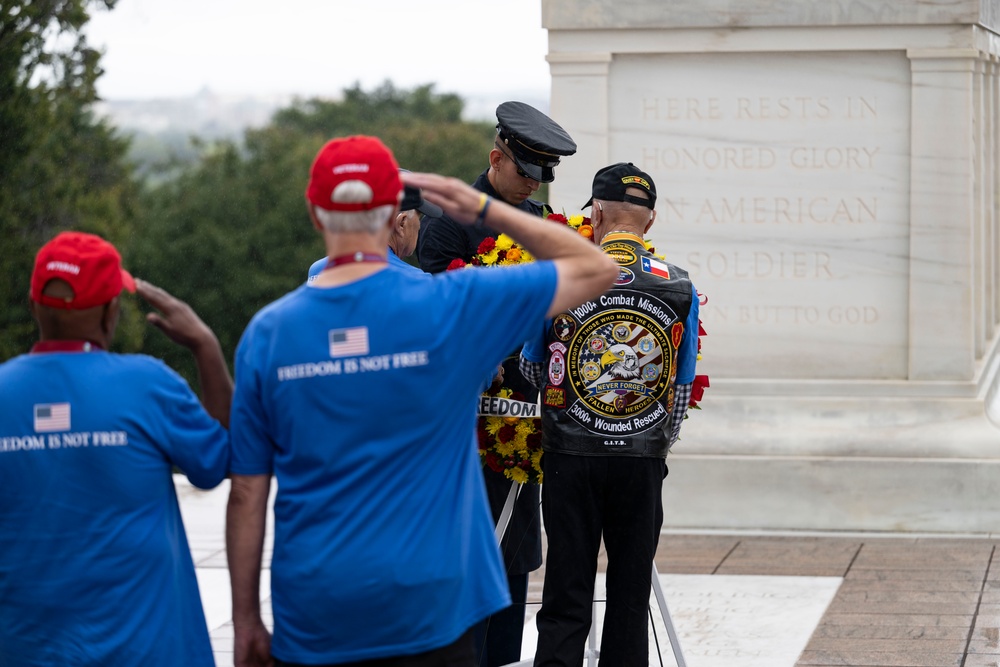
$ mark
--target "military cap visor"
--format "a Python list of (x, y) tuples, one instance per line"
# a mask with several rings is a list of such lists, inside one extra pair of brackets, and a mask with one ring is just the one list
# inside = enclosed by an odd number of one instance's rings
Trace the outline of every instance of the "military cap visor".
[(409, 186), (404, 186), (404, 195), (400, 204), (400, 211), (404, 212), (412, 210), (429, 217), (441, 217), (443, 214), (443, 210), (434, 204), (423, 199), (421, 191), (417, 188)]
[(531, 106), (520, 102), (505, 102), (497, 107), (497, 126), (498, 138), (509, 150), (513, 160), (519, 169), (529, 177), (540, 182), (546, 183), (554, 181), (554, 167), (558, 165), (561, 157), (574, 154), (577, 147), (575, 143), (565, 130), (549, 117)]
[[(443, 216), (443, 210), (439, 207), (423, 198), (420, 189), (406, 185), (403, 190), (403, 195), (400, 205), (400, 212), (405, 212), (411, 210), (415, 210), (419, 213), (426, 216), (435, 218)], [(410, 173), (411, 170), (400, 168), (400, 173)]]

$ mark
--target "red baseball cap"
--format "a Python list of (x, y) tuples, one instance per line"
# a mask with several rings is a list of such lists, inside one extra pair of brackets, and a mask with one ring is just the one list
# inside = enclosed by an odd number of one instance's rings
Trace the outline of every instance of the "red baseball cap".
[[(33, 301), (54, 308), (80, 310), (106, 304), (119, 294), (124, 289), (135, 293), (135, 283), (133, 277), (121, 267), (121, 257), (113, 245), (97, 236), (79, 232), (62, 232), (42, 247), (37, 254), (31, 279), (30, 296)], [(45, 287), (52, 279), (60, 279), (68, 283), (73, 289), (74, 297), (70, 299), (57, 298), (42, 294)]]
[[(397, 162), (389, 149), (376, 137), (357, 135), (330, 140), (318, 153), (311, 168), (309, 183), (306, 190), (307, 199), (320, 208), (337, 211), (364, 211), (380, 206), (398, 204), (402, 185)], [(338, 186), (347, 181), (360, 181), (368, 185), (371, 191), (371, 196), (367, 201), (337, 202), (336, 191)]]

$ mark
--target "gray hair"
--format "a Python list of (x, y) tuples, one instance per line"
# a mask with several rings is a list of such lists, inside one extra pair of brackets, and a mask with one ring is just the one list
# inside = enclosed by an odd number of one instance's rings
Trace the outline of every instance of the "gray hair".
[[(382, 205), (368, 210), (358, 211), (332, 211), (316, 206), (316, 216), (326, 231), (333, 233), (362, 232), (375, 234), (382, 229), (386, 224), (394, 208), (392, 205)], [(371, 201), (373, 194), (369, 185), (361, 181), (355, 180), (349, 180), (341, 183), (335, 188), (331, 198), (335, 203), (363, 203)]]

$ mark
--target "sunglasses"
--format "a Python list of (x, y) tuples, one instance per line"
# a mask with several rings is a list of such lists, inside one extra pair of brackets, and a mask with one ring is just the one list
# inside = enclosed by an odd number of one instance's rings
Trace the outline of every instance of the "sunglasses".
[(501, 147), (499, 143), (495, 142), (495, 146), (497, 150), (513, 163), (517, 171), (518, 176), (526, 179), (533, 180), (537, 180), (525, 172), (512, 157), (505, 152)]

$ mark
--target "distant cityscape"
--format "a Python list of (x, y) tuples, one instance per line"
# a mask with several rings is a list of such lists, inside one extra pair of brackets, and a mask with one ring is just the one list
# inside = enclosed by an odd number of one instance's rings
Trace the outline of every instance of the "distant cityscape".
[[(251, 95), (219, 95), (206, 88), (192, 96), (158, 99), (130, 100), (103, 100), (94, 107), (98, 114), (109, 119), (112, 124), (128, 134), (143, 134), (157, 136), (197, 136), (203, 139), (239, 139), (246, 128), (265, 126), (275, 111), (290, 105), (297, 99), (290, 95), (255, 96)], [(497, 105), (505, 100), (516, 99), (535, 106), (544, 112), (548, 111), (548, 97), (508, 95), (465, 97), (465, 119), (492, 121)]]

